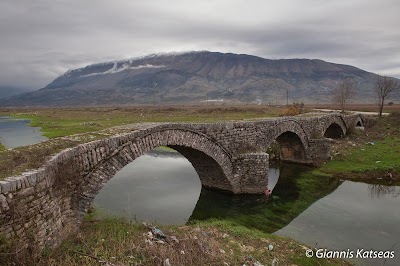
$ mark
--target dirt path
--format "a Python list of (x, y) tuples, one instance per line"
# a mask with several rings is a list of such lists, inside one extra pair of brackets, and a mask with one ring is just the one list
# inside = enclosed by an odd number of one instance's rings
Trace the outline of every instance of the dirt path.
[[(374, 115), (379, 115), (379, 113), (378, 112), (374, 112), (358, 111), (345, 111), (353, 114)], [(312, 109), (319, 112), (327, 113), (326, 112), (330, 113), (331, 112), (340, 112), (340, 110), (330, 109)], [(389, 113), (385, 112), (383, 113), (381, 114), (383, 115), (389, 115)]]

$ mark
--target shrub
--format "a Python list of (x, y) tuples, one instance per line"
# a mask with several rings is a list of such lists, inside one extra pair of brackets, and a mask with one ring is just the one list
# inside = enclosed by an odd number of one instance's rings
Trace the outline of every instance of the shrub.
[(286, 106), (283, 112), (283, 116), (293, 116), (298, 115), (302, 113), (304, 108), (304, 103), (299, 103), (295, 102), (291, 105)]

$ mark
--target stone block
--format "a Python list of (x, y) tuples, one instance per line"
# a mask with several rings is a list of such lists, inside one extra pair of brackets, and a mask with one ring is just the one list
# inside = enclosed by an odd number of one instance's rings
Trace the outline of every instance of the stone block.
[(12, 184), (10, 182), (6, 181), (0, 181), (1, 193), (4, 194), (5, 194), (11, 191), (12, 189)]
[(4, 195), (0, 194), (0, 205), (2, 212), (5, 212), (9, 210), (9, 206), (6, 198)]

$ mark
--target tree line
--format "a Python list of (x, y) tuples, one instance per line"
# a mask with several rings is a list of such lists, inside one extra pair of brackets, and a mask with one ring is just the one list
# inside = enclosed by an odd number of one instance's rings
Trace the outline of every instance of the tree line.
[[(391, 77), (383, 76), (378, 75), (375, 81), (373, 89), (376, 98), (378, 103), (379, 109), (379, 117), (383, 116), (382, 115), (385, 99), (390, 95), (396, 91), (400, 90), (400, 87), (397, 79)], [(339, 82), (333, 91), (333, 101), (341, 106), (341, 112), (344, 112), (345, 106), (350, 99), (355, 96), (356, 92), (357, 84), (355, 80), (351, 78), (346, 78)]]

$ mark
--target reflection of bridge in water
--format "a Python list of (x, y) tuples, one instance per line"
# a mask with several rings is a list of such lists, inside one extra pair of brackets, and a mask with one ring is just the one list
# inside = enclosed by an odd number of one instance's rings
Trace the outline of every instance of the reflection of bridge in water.
[(143, 125), (143, 129), (80, 145), (62, 152), (55, 156), (42, 168), (34, 172), (0, 181), (1, 192), (0, 197), (0, 233), (8, 238), (17, 238), (21, 243), (33, 242), (30, 246), (42, 249), (44, 245), (55, 246), (71, 232), (76, 231), (85, 213), (102, 186), (120, 169), (145, 153), (159, 146), (167, 146), (176, 150), (189, 160), (198, 174), (203, 186), (230, 191), (236, 194), (248, 193), (255, 194), (262, 193), (267, 186), (267, 175), (269, 164), (269, 155), (265, 152), (274, 141), (280, 145), (280, 155), (283, 160), (313, 164), (329, 159), (330, 142), (326, 137), (340, 137), (346, 134), (350, 128), (364, 125), (363, 118), (358, 115), (347, 115), (332, 114), (322, 116), (281, 118), (242, 122), (206, 123), (199, 124), (181, 123), (171, 123)]
[(343, 181), (336, 178), (320, 178), (308, 172), (313, 168), (307, 166), (284, 163), (280, 166), (276, 165), (273, 167), (279, 167), (277, 172), (279, 180), (274, 188), (272, 195), (267, 202), (265, 195), (245, 195), (233, 196), (230, 194), (208, 189), (202, 189), (199, 199), (189, 221), (214, 219), (223, 220), (247, 227), (256, 229), (265, 232), (272, 233), (284, 227), (314, 203), (337, 189)]

